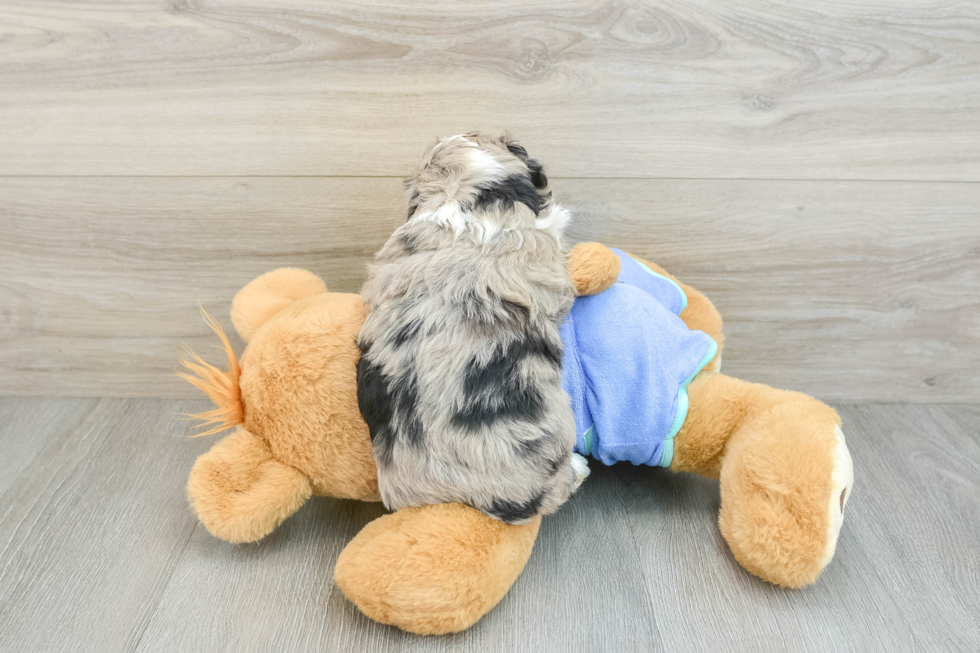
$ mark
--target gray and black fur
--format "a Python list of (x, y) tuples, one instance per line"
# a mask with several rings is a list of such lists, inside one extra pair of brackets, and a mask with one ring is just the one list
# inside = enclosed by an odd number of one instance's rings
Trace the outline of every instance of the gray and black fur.
[(555, 204), (541, 165), (510, 139), (467, 134), (441, 140), (428, 150), (416, 174), (408, 181), (409, 203), (408, 218), (377, 255), (362, 295), (371, 311), (359, 336), (358, 397), (361, 412), (370, 429), (382, 499), (389, 509), (458, 501), (508, 523), (525, 523), (538, 514), (552, 513), (567, 499), (588, 472), (580, 456), (572, 463), (576, 424), (560, 376), (563, 351), (558, 325), (572, 304), (574, 291), (567, 274), (561, 233), (569, 213)]

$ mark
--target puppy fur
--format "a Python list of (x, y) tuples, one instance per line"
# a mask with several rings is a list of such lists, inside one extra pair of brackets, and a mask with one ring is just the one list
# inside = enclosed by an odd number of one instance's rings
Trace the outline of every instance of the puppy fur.
[(562, 343), (557, 326), (572, 305), (574, 290), (566, 271), (562, 232), (570, 214), (554, 202), (542, 166), (511, 140), (473, 133), (441, 139), (427, 151), (417, 172), (407, 182), (409, 200), (408, 219), (378, 253), (361, 296), (371, 310), (359, 337), (358, 402), (371, 434), (381, 496), (388, 509), (452, 502), (464, 503), (507, 523), (527, 523), (536, 515), (554, 512), (580, 483), (570, 461), (576, 432), (569, 400), (561, 385)]

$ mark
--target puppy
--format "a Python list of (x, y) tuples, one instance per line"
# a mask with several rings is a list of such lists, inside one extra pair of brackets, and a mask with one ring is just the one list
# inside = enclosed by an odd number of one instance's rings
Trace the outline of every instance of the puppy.
[(568, 211), (554, 203), (542, 165), (529, 157), (524, 148), (508, 139), (474, 133), (442, 139), (427, 151), (417, 172), (408, 181), (408, 221), (396, 231), (377, 255), (361, 295), (371, 311), (359, 335), (358, 402), (371, 434), (381, 497), (389, 509), (449, 502), (465, 503), (496, 519), (517, 524), (557, 510), (589, 472), (584, 457), (573, 455), (575, 424), (569, 398), (562, 388), (563, 347), (558, 324), (572, 306), (574, 291), (566, 272), (562, 231), (569, 219)]

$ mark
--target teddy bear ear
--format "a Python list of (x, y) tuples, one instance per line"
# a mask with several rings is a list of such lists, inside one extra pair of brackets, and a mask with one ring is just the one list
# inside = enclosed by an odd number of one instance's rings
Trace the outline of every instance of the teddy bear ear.
[(259, 328), (273, 316), (295, 302), (308, 297), (327, 292), (327, 287), (321, 278), (309, 271), (292, 268), (281, 268), (262, 275), (248, 284), (237, 293), (232, 303), (231, 318), (236, 330), (247, 343)]

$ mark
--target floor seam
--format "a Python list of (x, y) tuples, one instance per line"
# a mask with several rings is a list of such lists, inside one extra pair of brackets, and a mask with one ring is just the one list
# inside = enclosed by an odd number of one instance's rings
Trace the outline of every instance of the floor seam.
[(170, 585), (182, 559), (186, 549), (194, 533), (200, 525), (196, 520), (194, 524), (190, 529), (187, 536), (179, 552), (175, 558), (174, 564), (167, 577), (166, 581), (161, 588), (159, 596), (152, 610), (148, 612), (146, 621), (140, 631), (130, 652), (135, 653), (138, 649), (155, 616), (159, 611)]
[[(652, 618), (651, 620), (661, 646), (661, 650), (666, 651), (670, 650), (668, 647), (655, 616), (656, 615), (654, 599), (653, 595), (651, 594), (649, 580), (647, 575), (641, 564), (637, 570), (642, 579), (644, 593), (647, 599), (649, 608)], [(638, 560), (642, 559), (640, 548), (636, 539), (636, 535), (632, 520), (620, 487), (616, 493), (619, 509), (622, 514), (627, 525), (629, 535), (633, 550)]]

